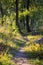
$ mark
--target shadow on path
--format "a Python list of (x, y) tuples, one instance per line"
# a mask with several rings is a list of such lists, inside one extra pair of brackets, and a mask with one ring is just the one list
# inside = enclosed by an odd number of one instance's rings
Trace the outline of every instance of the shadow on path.
[[(24, 52), (24, 48), (25, 44), (21, 44), (19, 51), (18, 51), (13, 59), (13, 60), (16, 64), (17, 65), (30, 65), (32, 64), (28, 64), (27, 60), (28, 62), (26, 54)], [(24, 40), (25, 40), (25, 39), (24, 38)]]

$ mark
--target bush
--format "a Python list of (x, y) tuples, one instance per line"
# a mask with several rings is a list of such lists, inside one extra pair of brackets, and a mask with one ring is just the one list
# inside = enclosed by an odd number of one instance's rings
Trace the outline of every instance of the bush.
[(15, 65), (13, 61), (10, 59), (12, 58), (7, 55), (6, 56), (6, 52), (2, 57), (1, 55), (0, 61), (0, 65)]
[(42, 59), (43, 57), (43, 43), (40, 47), (40, 44), (34, 43), (30, 44), (28, 45), (30, 46), (27, 46), (24, 48), (26, 53), (29, 57)]

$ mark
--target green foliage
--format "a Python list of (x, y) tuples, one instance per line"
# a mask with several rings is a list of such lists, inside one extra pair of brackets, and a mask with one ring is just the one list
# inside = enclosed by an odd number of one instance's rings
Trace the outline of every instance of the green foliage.
[[(0, 43), (1, 45), (4, 44), (3, 47), (8, 47), (6, 48), (5, 49), (7, 54), (8, 50), (9, 47), (9, 54), (10, 52), (13, 56), (13, 53), (15, 56), (15, 53), (19, 48), (21, 44), (21, 42), (24, 43), (21, 41), (15, 39), (17, 34), (18, 34), (19, 30), (18, 25), (17, 27), (16, 16), (16, 0), (0, 0)], [(34, 32), (34, 31), (39, 33), (42, 34), (43, 34), (43, 0), (30, 0), (29, 6), (28, 7), (30, 8), (27, 9), (27, 1), (29, 0), (18, 0), (18, 20), (20, 28), (20, 29), (24, 34), (27, 33), (27, 27), (26, 29), (27, 24), (25, 23), (27, 22), (26, 19), (27, 14), (29, 17), (28, 23), (32, 32)], [(30, 44), (26, 44), (29, 45), (25, 47), (25, 50), (29, 56), (28, 52), (29, 53), (30, 51), (30, 56), (41, 58), (40, 57), (42, 58), (43, 52), (43, 43), (40, 48), (40, 45), (33, 42), (28, 43)], [(9, 58), (5, 53), (5, 55), (1, 57), (0, 62), (1, 60), (0, 65), (14, 65), (12, 61), (10, 59), (12, 58)], [(40, 63), (38, 64), (41, 65), (41, 62), (37, 60), (36, 62)], [(32, 25), (31, 23), (32, 21)], [(12, 54), (11, 52), (12, 50)]]
[(11, 55), (10, 58), (7, 54), (6, 56), (6, 52), (3, 56), (1, 56), (0, 60), (0, 64), (3, 65), (15, 65), (13, 61), (11, 61)]
[[(43, 1), (42, 0), (38, 1), (40, 0), (37, 0), (33, 1), (35, 0), (30, 0), (29, 9), (27, 11), (27, 1), (29, 0), (26, 0), (22, 1), (24, 0), (19, 0), (18, 3), (18, 20), (20, 23), (19, 23), (21, 31), (23, 29), (24, 30), (25, 30), (26, 33), (26, 22), (25, 24), (26, 21), (26, 16), (29, 15), (29, 24), (30, 28), (33, 27), (32, 31), (34, 28), (35, 30), (33, 31), (35, 31), (39, 30), (40, 33), (43, 33), (42, 31), (40, 32), (39, 27), (42, 26), (43, 26), (42, 22), (43, 24), (43, 8), (42, 3)], [(1, 15), (0, 20), (0, 26), (2, 23), (2, 19), (4, 21), (3, 24), (5, 27), (6, 25), (8, 29), (13, 31), (15, 28), (14, 21), (16, 25), (16, 3), (15, 4), (16, 0), (10, 0), (6, 1), (8, 0), (2, 0), (4, 1), (0, 0), (0, 3), (2, 4), (3, 13), (4, 13), (2, 18), (2, 16), (1, 9), (0, 12)], [(25, 18), (24, 22), (23, 20), (24, 23), (23, 24), (24, 24), (22, 29), (21, 28), (21, 23), (23, 22), (19, 21), (22, 19), (20, 18), (24, 18), (22, 20)], [(32, 21), (30, 20), (34, 19), (34, 21), (31, 26), (30, 24)], [(16, 30), (18, 30), (17, 26), (16, 26)], [(12, 27), (13, 25), (13, 29)], [(0, 4), (0, 6), (1, 6), (1, 5)], [(41, 23), (40, 24), (40, 22), (41, 22)], [(25, 25), (25, 26), (24, 27), (24, 25)], [(23, 31), (23, 32), (24, 32), (25, 31)]]
[(26, 54), (28, 58), (28, 62), (29, 62), (34, 65), (43, 65), (43, 42), (39, 43), (41, 44), (34, 42), (37, 40), (43, 37), (41, 36), (28, 36), (29, 40), (26, 44), (24, 48)]

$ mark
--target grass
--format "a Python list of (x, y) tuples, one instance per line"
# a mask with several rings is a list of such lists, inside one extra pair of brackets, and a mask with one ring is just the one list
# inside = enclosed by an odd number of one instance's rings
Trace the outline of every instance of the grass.
[(18, 46), (10, 40), (7, 40), (7, 41), (1, 38), (0, 39), (0, 65), (15, 65), (15, 64), (11, 59), (13, 58), (13, 54), (14, 56), (17, 51), (18, 47)]
[(14, 61), (12, 61), (12, 59), (15, 55), (16, 53), (19, 49), (21, 45), (21, 43), (22, 45), (24, 41), (20, 35), (21, 34), (16, 34), (16, 36), (9, 33), (6, 33), (3, 28), (2, 30), (1, 28), (0, 33), (0, 65), (15, 65)]
[[(10, 39), (7, 39), (7, 42), (6, 39), (0, 38), (0, 51), (1, 49), (0, 54), (1, 52), (0, 58), (1, 56), (0, 61), (0, 65), (15, 65), (15, 64), (11, 59), (15, 56), (16, 52), (19, 50), (20, 44), (20, 40), (18, 44), (18, 42), (15, 42), (15, 38), (14, 40)], [(18, 40), (16, 40), (16, 41), (17, 41)], [(10, 57), (11, 56), (13, 57)]]
[(36, 65), (43, 65), (43, 60), (35, 59), (33, 59), (29, 60), (28, 58), (28, 63), (30, 63)]
[(32, 35), (34, 36), (30, 35), (26, 37), (30, 40), (32, 40), (29, 42), (33, 41), (34, 42), (36, 40), (42, 39), (40, 38), (43, 37), (42, 35), (34, 35), (36, 36)]
[(37, 43), (35, 42), (43, 37), (42, 35), (31, 36), (33, 35), (26, 36), (28, 37), (26, 38), (30, 41), (25, 42), (27, 41), (24, 41), (23, 37), (18, 33), (15, 35), (12, 34), (12, 33), (5, 31), (5, 27), (3, 30), (3, 26), (0, 30), (0, 51), (1, 49), (0, 54), (0, 65), (15, 65), (15, 64), (12, 60), (12, 59), (15, 55), (16, 53), (19, 49), (21, 45), (25, 43), (25, 45), (24, 49), (26, 54), (28, 58), (28, 62), (33, 64), (36, 65), (43, 65), (43, 58), (42, 60), (43, 54), (43, 43), (41, 41), (41, 47), (39, 43)]
[(43, 42), (39, 43), (41, 44), (35, 42), (43, 37), (42, 35), (40, 35), (32, 36), (30, 35), (28, 36), (27, 37), (29, 41), (25, 43), (27, 44), (25, 45), (24, 49), (26, 54), (28, 58), (28, 62), (34, 65), (43, 65)]
[(11, 59), (12, 56), (11, 55), (7, 55), (6, 53), (0, 57), (0, 65), (15, 65), (13, 61)]

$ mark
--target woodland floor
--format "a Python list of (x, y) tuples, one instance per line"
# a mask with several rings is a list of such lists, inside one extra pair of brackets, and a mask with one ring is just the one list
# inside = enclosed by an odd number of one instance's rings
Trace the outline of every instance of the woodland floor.
[[(14, 58), (13, 59), (16, 65), (33, 65), (31, 64), (30, 64), (26, 61), (28, 61), (27, 58), (26, 54), (24, 52), (24, 48), (25, 44), (23, 44), (25, 43), (21, 44), (18, 52), (16, 53)], [(27, 37), (25, 37), (23, 38), (26, 43), (28, 39), (27, 38)]]
[[(4, 43), (8, 43), (4, 47), (6, 47), (10, 49), (8, 50), (8, 54), (6, 55), (5, 53), (4, 56), (3, 56), (0, 59), (1, 62), (3, 63), (4, 62), (4, 65), (12, 65), (11, 63), (13, 63), (11, 61), (13, 61), (15, 64), (13, 64), (13, 65), (43, 65), (43, 59), (41, 60), (39, 59), (40, 56), (43, 57), (43, 35), (28, 35), (28, 36), (21, 36), (20, 34), (17, 34), (17, 36), (13, 37), (11, 39), (8, 37), (8, 38), (6, 36), (2, 39), (2, 38), (0, 38), (0, 43), (3, 42), (3, 45)], [(40, 49), (42, 49), (42, 52), (39, 52)], [(42, 44), (42, 47), (40, 48), (40, 44)], [(39, 54), (39, 56), (37, 57), (37, 54)], [(9, 61), (9, 57), (11, 57)], [(7, 41), (6, 41), (6, 38), (7, 38)], [(10, 64), (8, 64), (8, 61)], [(3, 64), (0, 64), (0, 65), (3, 65)], [(7, 56), (9, 56), (7, 57)], [(33, 58), (33, 57), (35, 57)], [(5, 48), (6, 49), (6, 48)], [(37, 52), (36, 52), (37, 51)], [(7, 64), (6, 63), (7, 63)]]
[[(29, 63), (28, 60), (31, 58), (25, 54), (27, 53), (23, 53), (25, 52), (24, 48), (26, 45), (26, 43), (34, 43), (32, 42), (36, 43), (34, 42), (38, 43), (42, 43), (40, 42), (43, 40), (43, 36), (39, 36), (35, 35), (37, 36), (27, 36), (29, 37), (25, 36), (23, 37), (19, 37), (16, 39), (23, 40), (25, 41), (21, 43), (23, 44), (21, 44), (18, 52), (16, 53), (14, 59), (13, 57), (13, 61), (14, 61), (16, 65), (36, 65), (38, 64), (33, 64), (34, 62), (33, 63)], [(27, 51), (29, 49), (28, 47)], [(35, 61), (35, 60), (34, 59), (34, 61)], [(37, 62), (37, 61), (36, 60), (36, 62)], [(41, 65), (41, 64), (40, 63), (40, 65)]]

